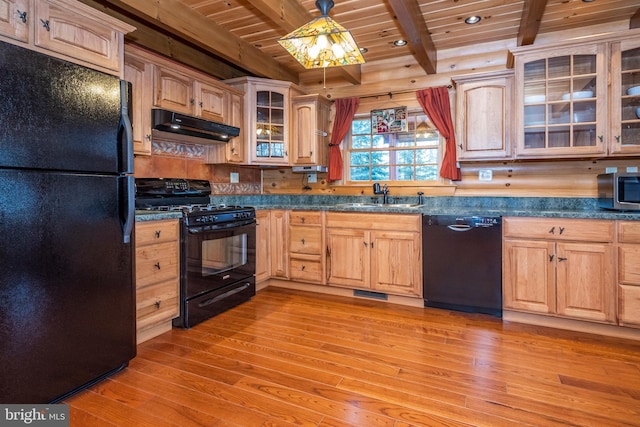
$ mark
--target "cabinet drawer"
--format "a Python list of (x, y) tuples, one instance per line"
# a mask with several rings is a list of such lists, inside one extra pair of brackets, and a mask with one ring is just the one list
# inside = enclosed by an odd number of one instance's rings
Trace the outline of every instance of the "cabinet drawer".
[(362, 229), (382, 231), (412, 231), (421, 232), (422, 228), (422, 216), (419, 214), (410, 214), (380, 213), (380, 214), (345, 212), (327, 212), (326, 217), (326, 227), (354, 229)]
[(290, 226), (289, 231), (289, 251), (292, 253), (298, 253), (320, 255), (322, 250), (322, 229), (317, 227), (295, 226)]
[(179, 283), (177, 279), (173, 279), (156, 285), (137, 290), (136, 295), (136, 310), (137, 326), (139, 329), (159, 321), (171, 319), (179, 315)]
[(620, 245), (618, 248), (618, 268), (619, 282), (626, 284), (640, 285), (640, 245)]
[(526, 218), (528, 217), (516, 218), (510, 217), (503, 220), (503, 232), (505, 237), (534, 238), (552, 240), (561, 240), (601, 242), (612, 242), (614, 234), (614, 222), (603, 220), (575, 219), (549, 218)]
[(290, 225), (301, 225), (322, 226), (322, 212), (308, 211), (290, 211)]
[(178, 220), (164, 220), (162, 221), (152, 221), (136, 223), (136, 238), (136, 245), (140, 246), (171, 241), (177, 242), (179, 238), (179, 233)]
[(323, 279), (321, 260), (308, 260), (306, 259), (290, 258), (290, 279), (316, 283), (322, 283)]
[(640, 286), (635, 286), (619, 285), (618, 317), (620, 326), (629, 326), (640, 327)]
[(152, 284), (172, 279), (177, 278), (179, 274), (179, 262), (178, 247), (175, 242), (168, 242), (159, 244), (140, 247), (136, 249), (136, 286), (139, 288)]
[(618, 238), (619, 242), (626, 243), (640, 243), (640, 221), (619, 221), (617, 225), (618, 227)]

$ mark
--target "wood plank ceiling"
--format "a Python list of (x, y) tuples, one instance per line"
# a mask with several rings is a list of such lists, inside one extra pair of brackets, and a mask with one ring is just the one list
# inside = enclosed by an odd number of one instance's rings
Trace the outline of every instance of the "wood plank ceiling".
[[(541, 34), (627, 20), (630, 28), (639, 25), (640, 3), (636, 0), (345, 0), (335, 0), (335, 5), (328, 15), (351, 31), (359, 47), (368, 49), (364, 56), (368, 64), (361, 66), (335, 67), (327, 70), (327, 76), (337, 77), (352, 85), (360, 84), (362, 69), (370, 64), (399, 57), (412, 56), (426, 74), (436, 73), (438, 51), (503, 40), (514, 40), (519, 45), (531, 44)], [(228, 63), (235, 71), (221, 67), (216, 77), (225, 78), (242, 74), (294, 81), (322, 79), (322, 70), (305, 70), (277, 43), (277, 39), (320, 14), (313, 0), (154, 0), (81, 0), (89, 4), (102, 6), (108, 13), (135, 18), (175, 39), (179, 43), (183, 41), (212, 57)], [(152, 49), (159, 43), (153, 36), (138, 31), (127, 37), (137, 43)], [(482, 17), (479, 23), (470, 25), (464, 23), (465, 18), (474, 15)], [(400, 39), (408, 40), (407, 46), (395, 46), (393, 42)], [(178, 59), (181, 53), (174, 49), (170, 54)]]

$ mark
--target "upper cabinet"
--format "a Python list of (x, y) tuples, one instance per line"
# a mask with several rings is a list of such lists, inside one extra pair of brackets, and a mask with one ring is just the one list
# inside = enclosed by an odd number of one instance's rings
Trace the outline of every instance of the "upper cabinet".
[(453, 78), (456, 84), (456, 130), (457, 156), (460, 161), (473, 160), (504, 159), (511, 156), (511, 142), (513, 138), (513, 91), (514, 79), (512, 70), (470, 75)]
[[(243, 102), (244, 97), (241, 92), (211, 77), (157, 55), (135, 47), (128, 45), (125, 57), (125, 79), (132, 83), (134, 151), (136, 154), (151, 155), (152, 137), (151, 108), (160, 108), (242, 128)], [(216, 144), (207, 147), (208, 163), (245, 163), (242, 129), (240, 136), (232, 139), (227, 143)]]
[(258, 164), (288, 166), (290, 157), (289, 150), (289, 127), (290, 101), (293, 84), (288, 82), (248, 77), (244, 77), (224, 81), (225, 83), (244, 91), (244, 116), (243, 127), (245, 131), (244, 135), (248, 149), (248, 164)]
[(612, 154), (640, 154), (640, 38), (634, 38), (612, 43), (610, 61), (612, 70), (611, 74), (610, 123), (610, 150)]
[(319, 95), (313, 95), (304, 95), (295, 97), (292, 102), (291, 115), (291, 139), (292, 165), (319, 165), (328, 166), (329, 123), (329, 119), (331, 104), (327, 99)]
[(123, 35), (136, 29), (135, 28), (75, 0), (0, 0), (0, 40), (22, 45), (29, 48), (116, 75), (121, 76), (123, 59)]
[(640, 31), (631, 30), (622, 34), (591, 38), (587, 41), (547, 47), (535, 46), (515, 49), (516, 65), (516, 157), (521, 158), (595, 157), (610, 154), (639, 154), (640, 139), (637, 132), (640, 122), (636, 109), (640, 104), (640, 86), (636, 97), (632, 88), (640, 85)]

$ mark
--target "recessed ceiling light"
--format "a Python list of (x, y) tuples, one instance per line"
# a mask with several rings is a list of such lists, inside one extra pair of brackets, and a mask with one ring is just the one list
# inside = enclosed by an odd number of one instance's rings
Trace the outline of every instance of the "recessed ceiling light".
[(471, 16), (466, 18), (464, 22), (467, 24), (475, 24), (481, 21), (481, 17), (476, 15), (477, 16)]
[(401, 39), (393, 42), (394, 46), (405, 46), (407, 43), (407, 41), (402, 39)]
[(368, 52), (368, 48), (364, 47), (360, 47), (359, 49), (361, 53), (366, 53)]

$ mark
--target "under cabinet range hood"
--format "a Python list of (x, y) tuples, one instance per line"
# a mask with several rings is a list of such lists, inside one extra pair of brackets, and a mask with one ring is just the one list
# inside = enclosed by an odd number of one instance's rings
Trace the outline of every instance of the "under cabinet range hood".
[(174, 112), (162, 109), (152, 109), (152, 122), (153, 134), (163, 139), (182, 139), (181, 136), (187, 137), (194, 141), (199, 140), (199, 144), (227, 142), (232, 138), (238, 136), (240, 132), (239, 128)]

